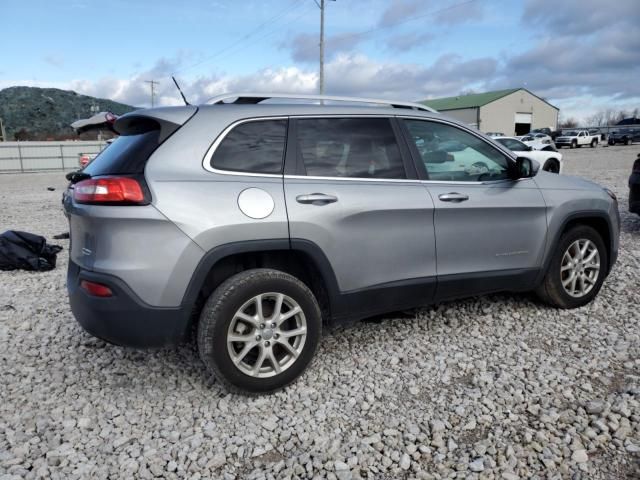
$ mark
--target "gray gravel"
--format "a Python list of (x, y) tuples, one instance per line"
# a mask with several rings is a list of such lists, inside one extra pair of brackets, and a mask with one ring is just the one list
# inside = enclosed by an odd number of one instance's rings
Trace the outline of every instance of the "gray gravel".
[[(620, 199), (623, 228), (619, 261), (595, 302), (579, 310), (561, 311), (545, 307), (527, 295), (497, 295), (443, 304), (411, 313), (329, 330), (307, 374), (283, 392), (256, 398), (231, 395), (206, 374), (192, 346), (154, 351), (135, 351), (108, 345), (87, 335), (75, 322), (68, 307), (65, 289), (66, 251), (59, 256), (59, 268), (49, 273), (0, 272), (0, 479), (19, 478), (341, 478), (566, 478), (599, 479), (640, 478), (640, 218), (627, 213), (627, 179), (639, 146), (564, 150), (567, 172), (596, 180), (615, 191)], [(0, 175), (0, 228), (21, 229), (51, 237), (68, 229), (59, 204), (64, 182), (60, 173)], [(56, 241), (68, 248), (68, 240)]]

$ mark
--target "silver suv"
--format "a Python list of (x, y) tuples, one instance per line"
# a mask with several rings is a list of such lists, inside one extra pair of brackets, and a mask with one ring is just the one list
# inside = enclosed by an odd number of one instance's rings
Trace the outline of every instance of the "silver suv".
[(614, 193), (584, 179), (544, 172), (531, 160), (519, 157), (478, 131), (417, 104), (332, 97), (292, 97), (292, 102), (268, 93), (214, 97), (207, 105), (138, 110), (119, 118), (114, 126), (121, 136), (82, 171), (72, 173), (63, 204), (70, 221), (71, 247), (67, 285), (73, 314), (89, 333), (112, 343), (141, 347), (159, 346), (186, 340), (195, 327), (200, 355), (208, 369), (232, 389), (263, 393), (279, 389), (296, 379), (310, 363), (320, 339), (323, 323), (352, 320), (451, 299), (500, 291), (536, 291), (547, 303), (560, 308), (580, 307), (594, 299), (617, 257), (619, 230), (618, 207)]

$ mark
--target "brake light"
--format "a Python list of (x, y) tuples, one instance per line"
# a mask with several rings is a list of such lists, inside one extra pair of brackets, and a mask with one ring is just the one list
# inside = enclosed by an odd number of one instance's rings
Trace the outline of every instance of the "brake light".
[(136, 179), (128, 177), (105, 177), (85, 180), (75, 183), (73, 191), (74, 200), (80, 203), (138, 204), (143, 203), (145, 199), (142, 187)]
[(110, 297), (113, 295), (111, 289), (105, 285), (98, 283), (85, 280), (80, 281), (80, 287), (87, 291), (91, 295), (99, 297)]

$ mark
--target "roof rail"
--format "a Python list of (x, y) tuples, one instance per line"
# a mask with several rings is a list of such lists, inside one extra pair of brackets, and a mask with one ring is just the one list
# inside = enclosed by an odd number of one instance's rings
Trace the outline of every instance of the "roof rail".
[[(363, 103), (379, 105), (386, 105), (395, 108), (418, 110), (437, 113), (437, 111), (425, 105), (418, 103), (366, 98), (319, 95), (297, 94), (278, 94), (256, 93), (228, 93), (213, 97), (204, 103), (209, 105), (226, 103), (239, 104), (257, 104), (263, 101), (271, 99), (287, 99), (317, 101), (347, 102), (354, 103)], [(225, 102), (225, 100), (230, 100), (235, 99), (233, 102)]]

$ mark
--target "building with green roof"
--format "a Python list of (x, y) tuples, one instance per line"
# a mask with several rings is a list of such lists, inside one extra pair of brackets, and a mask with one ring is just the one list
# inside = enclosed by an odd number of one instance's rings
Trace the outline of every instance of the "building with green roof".
[(471, 125), (486, 133), (501, 133), (508, 136), (523, 135), (533, 129), (547, 127), (555, 130), (557, 126), (559, 109), (542, 98), (523, 88), (509, 89), (450, 97), (424, 100), (420, 102), (451, 117)]

